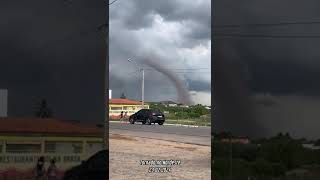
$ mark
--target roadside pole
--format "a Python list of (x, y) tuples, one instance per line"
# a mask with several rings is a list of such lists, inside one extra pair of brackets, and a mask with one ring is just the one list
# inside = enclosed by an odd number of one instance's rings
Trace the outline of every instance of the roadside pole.
[(141, 100), (141, 109), (145, 108), (144, 107), (144, 80), (145, 82), (144, 78), (145, 80), (144, 73), (144, 68), (135, 61), (134, 61), (130, 58), (126, 60), (133, 63), (140, 69), (138, 70), (142, 71), (142, 77), (141, 92), (141, 97), (142, 95)]
[(144, 68), (141, 68), (142, 72), (142, 109), (144, 109)]

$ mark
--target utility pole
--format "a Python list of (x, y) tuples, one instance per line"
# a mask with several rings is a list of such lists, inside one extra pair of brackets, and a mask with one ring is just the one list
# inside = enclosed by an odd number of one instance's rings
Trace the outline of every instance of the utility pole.
[(144, 107), (144, 70), (145, 69), (141, 68), (142, 72), (142, 110)]
[(140, 70), (141, 72), (142, 70), (142, 77), (141, 92), (141, 99), (142, 97), (141, 102), (141, 107), (143, 110), (144, 106), (144, 83), (145, 79), (144, 75), (145, 77), (144, 73), (144, 69), (142, 66), (141, 68), (139, 64), (138, 64), (130, 58), (129, 57), (128, 61), (131, 62), (135, 63), (137, 67), (138, 66)]

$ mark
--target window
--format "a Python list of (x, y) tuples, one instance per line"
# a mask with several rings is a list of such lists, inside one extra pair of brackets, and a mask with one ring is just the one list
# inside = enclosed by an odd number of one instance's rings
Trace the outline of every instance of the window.
[(6, 146), (6, 152), (9, 153), (40, 153), (41, 151), (41, 144), (40, 142), (38, 143), (7, 143)]
[(46, 142), (45, 145), (45, 153), (55, 153), (56, 151), (56, 143), (52, 142)]
[(84, 144), (81, 142), (57, 142), (47, 141), (45, 144), (45, 152), (48, 153), (82, 153), (83, 149), (82, 145)]
[(122, 107), (111, 107), (111, 110), (122, 110)]

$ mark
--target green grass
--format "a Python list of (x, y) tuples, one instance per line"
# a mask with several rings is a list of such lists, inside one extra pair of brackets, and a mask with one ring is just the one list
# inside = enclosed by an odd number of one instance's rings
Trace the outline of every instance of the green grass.
[[(178, 119), (170, 118), (168, 117), (165, 122), (165, 123), (172, 124), (178, 124), (187, 125), (204, 126), (211, 126), (211, 119), (209, 118), (204, 118), (188, 119)], [(110, 119), (110, 121), (119, 121), (119, 119)], [(128, 121), (128, 118), (124, 119), (121, 121)]]
[(198, 118), (200, 119), (168, 119), (167, 118), (166, 123), (173, 124), (192, 125), (201, 126), (211, 126), (211, 121), (207, 119), (202, 119)]

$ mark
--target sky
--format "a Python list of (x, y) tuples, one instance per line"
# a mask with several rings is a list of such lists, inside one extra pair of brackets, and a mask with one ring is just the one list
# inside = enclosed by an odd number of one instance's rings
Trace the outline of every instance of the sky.
[(107, 9), (104, 1), (96, 1), (84, 0), (70, 1), (60, 0), (50, 1), (33, 0), (29, 1), (5, 1), (0, 3), (0, 45), (1, 49), (0, 58), (0, 89), (8, 89), (8, 116), (34, 116), (34, 105), (43, 98), (47, 100), (48, 104), (56, 118), (70, 120), (77, 120), (85, 122), (99, 123), (103, 122), (105, 108), (104, 104), (105, 82), (106, 75), (105, 68), (107, 54), (105, 36), (102, 32), (96, 31), (99, 26), (106, 23), (107, 19)]
[[(241, 135), (266, 136), (272, 136), (279, 132), (288, 132), (295, 137), (320, 138), (320, 134), (318, 128), (320, 124), (319, 118), (320, 90), (319, 78), (320, 74), (320, 53), (319, 49), (320, 37), (306, 38), (300, 37), (307, 35), (317, 36), (320, 29), (320, 23), (264, 26), (235, 26), (228, 28), (224, 25), (269, 24), (288, 22), (303, 22), (320, 21), (319, 1), (313, 0), (302, 1), (296, 0), (265, 0), (257, 1), (247, 0), (243, 1), (229, 0), (223, 1), (216, 1), (213, 5), (213, 33), (214, 39), (213, 44), (214, 50), (213, 62), (216, 66), (215, 77), (215, 101), (217, 109), (216, 129), (221, 130), (231, 130)], [(247, 37), (253, 34), (257, 37)]]
[[(168, 100), (184, 103), (183, 99), (186, 98), (173, 82), (177, 82), (183, 87), (190, 98), (192, 104), (200, 104), (211, 105), (211, 0), (206, 0), (120, 0), (109, 6), (109, 88), (112, 89), (112, 97), (118, 98), (123, 92), (127, 98), (141, 100), (141, 85), (142, 73), (138, 71), (140, 66), (145, 68), (145, 101), (151, 102)], [(126, 61), (129, 57), (137, 64)], [(158, 66), (150, 66), (157, 63)], [(159, 65), (162, 69), (156, 69)], [(178, 78), (171, 78), (174, 76)]]

